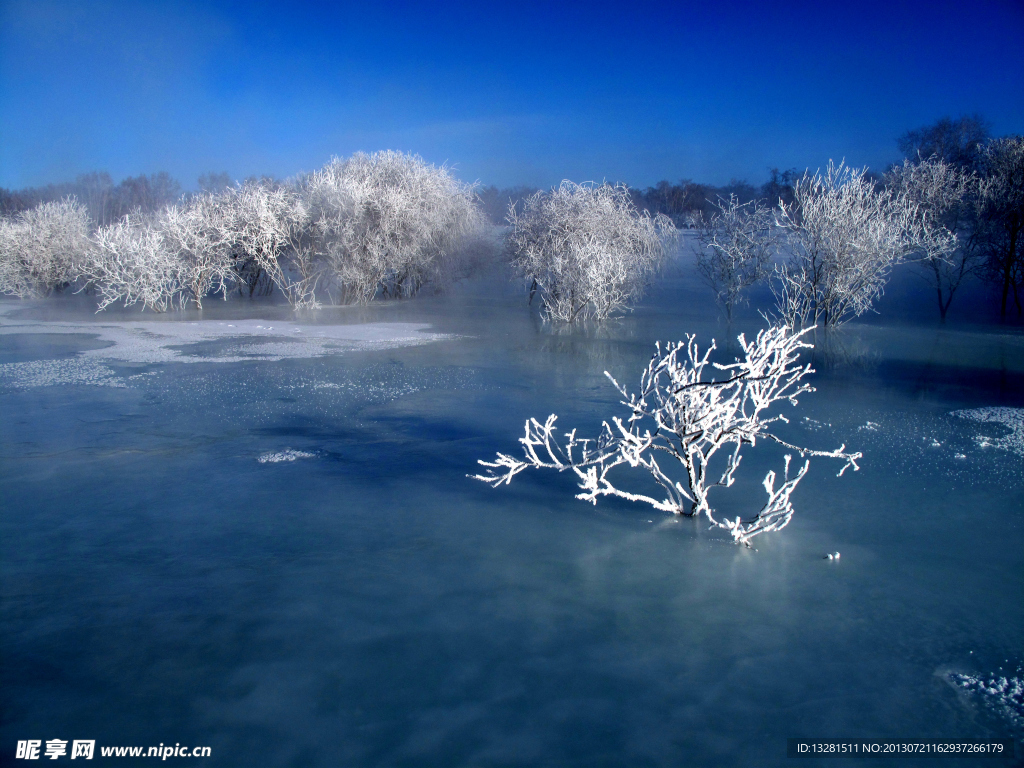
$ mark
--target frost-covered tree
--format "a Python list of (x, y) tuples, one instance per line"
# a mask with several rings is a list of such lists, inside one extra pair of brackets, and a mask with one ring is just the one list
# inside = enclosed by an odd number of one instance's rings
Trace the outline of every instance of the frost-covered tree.
[(152, 215), (139, 214), (128, 216), (113, 224), (102, 227), (94, 234), (94, 246), (82, 262), (82, 271), (96, 290), (99, 297), (98, 311), (120, 301), (125, 307), (140, 303), (153, 311), (162, 312), (177, 306), (183, 306), (187, 300), (187, 284), (188, 274), (184, 263), (173, 250), (167, 247), (158, 219)]
[(91, 223), (86, 209), (72, 197), (59, 202), (46, 202), (7, 218), (0, 219), (0, 293), (27, 298), (45, 296), (74, 282), (78, 276), (76, 265), (88, 251)]
[(859, 316), (870, 309), (881, 294), (892, 268), (913, 250), (912, 231), (916, 207), (894, 189), (878, 189), (868, 175), (867, 169), (854, 169), (830, 163), (825, 173), (806, 174), (795, 184), (793, 205), (780, 204), (775, 221), (782, 231), (780, 246), (785, 256), (784, 262), (776, 267), (771, 284), (776, 300), (777, 312), (784, 324), (791, 326), (839, 325)]
[[(813, 369), (798, 363), (800, 350), (812, 347), (801, 339), (812, 328), (796, 333), (782, 326), (761, 330), (754, 341), (738, 338), (744, 356), (727, 365), (710, 362), (714, 342), (702, 353), (692, 335), (684, 342), (660, 346), (642, 374), (638, 393), (632, 394), (606, 372), (631, 414), (605, 423), (597, 440), (578, 438), (574, 429), (558, 438), (555, 414), (542, 423), (534, 419), (527, 420), (523, 439), (524, 460), (500, 453), (494, 462), (479, 461), (489, 472), (471, 476), (495, 487), (508, 483), (520, 472), (530, 467), (573, 471), (583, 492), (576, 497), (596, 504), (600, 496), (613, 496), (648, 504), (661, 511), (688, 516), (705, 515), (713, 525), (728, 530), (735, 541), (749, 546), (753, 536), (785, 527), (794, 514), (790, 496), (809, 468), (808, 455), (843, 459), (839, 475), (855, 464), (862, 454), (845, 452), (845, 445), (833, 451), (819, 451), (795, 446), (772, 434), (772, 424), (788, 421), (783, 414), (768, 415), (767, 410), (776, 403), (797, 404), (797, 397), (814, 389), (803, 380)], [(748, 518), (724, 519), (714, 511), (709, 496), (712, 489), (732, 486), (744, 446), (754, 446), (759, 439), (779, 444), (806, 459), (794, 475), (790, 474), (791, 454), (786, 455), (780, 486), (775, 471), (768, 472), (763, 483), (768, 499), (760, 510)], [(617, 488), (609, 474), (619, 466), (644, 469), (665, 494), (663, 499)], [(716, 370), (721, 378), (708, 375)]]
[(537, 193), (509, 210), (507, 243), (515, 267), (531, 286), (531, 297), (539, 289), (545, 317), (551, 320), (570, 323), (588, 319), (602, 320), (629, 308), (641, 296), (662, 264), (665, 255), (664, 237), (675, 230), (669, 218), (660, 214), (654, 217), (638, 211), (626, 186), (583, 184), (563, 181), (560, 186), (545, 193)]
[(229, 245), (235, 272), (252, 294), (264, 279), (279, 288), (294, 307), (317, 306), (316, 287), (322, 272), (309, 243), (310, 214), (305, 200), (293, 187), (253, 180), (227, 190), (219, 196), (219, 203), (225, 210), (222, 220), (224, 228), (223, 238)]
[(219, 195), (201, 194), (181, 204), (168, 206), (155, 215), (136, 214), (107, 227), (101, 227), (94, 236), (95, 247), (85, 270), (100, 296), (100, 310), (115, 302), (122, 302), (127, 306), (137, 303), (156, 311), (165, 311), (175, 306), (182, 307), (190, 301), (201, 307), (203, 299), (212, 292), (219, 292), (225, 299), (234, 284), (247, 279), (246, 267), (253, 265), (281, 288), (295, 304), (296, 293), (281, 267), (282, 253), (288, 245), (289, 201), (285, 193), (267, 189), (255, 184), (229, 189)]
[(978, 180), (974, 173), (937, 156), (911, 163), (907, 161), (891, 170), (886, 179), (888, 186), (908, 201), (914, 208), (909, 237), (922, 271), (936, 291), (940, 317), (943, 322), (957, 289), (977, 265), (979, 255), (975, 213), (978, 188)]
[(1019, 316), (1024, 310), (1022, 303), (1024, 288), (1024, 198), (1024, 136), (1009, 136), (991, 142), (985, 149), (979, 162), (981, 189), (979, 197), (979, 237), (985, 260), (982, 275), (996, 286), (999, 292), (1001, 318), (1005, 320), (1009, 301), (1012, 295)]
[(169, 206), (162, 211), (156, 222), (165, 249), (181, 263), (181, 280), (197, 307), (201, 308), (203, 299), (210, 293), (220, 293), (225, 300), (237, 278), (231, 254), (232, 223), (229, 210), (222, 198), (209, 194), (195, 196), (183, 204)]
[(975, 168), (990, 136), (990, 124), (981, 116), (976, 114), (957, 118), (943, 117), (932, 124), (908, 131), (897, 140), (897, 146), (907, 159), (913, 162), (921, 158), (935, 158), (962, 169), (969, 170)]
[(797, 169), (793, 168), (782, 171), (774, 167), (769, 169), (770, 178), (760, 189), (760, 196), (771, 208), (780, 204), (791, 205), (794, 201), (794, 189), (795, 183), (802, 175)]
[(741, 204), (737, 196), (732, 195), (727, 199), (719, 198), (716, 212), (709, 221), (701, 220), (697, 228), (697, 239), (700, 247), (696, 249), (697, 268), (705, 282), (714, 290), (717, 302), (724, 308), (728, 322), (732, 321), (734, 307), (744, 300), (743, 291), (766, 277), (775, 247), (773, 211), (757, 200)]
[(398, 298), (414, 296), (428, 281), (441, 286), (459, 274), (467, 242), (485, 227), (485, 220), (475, 201), (472, 187), (457, 180), (447, 167), (431, 165), (418, 156), (391, 151), (369, 154), (358, 153), (347, 160), (336, 159), (301, 182), (300, 186), (309, 206), (316, 251), (323, 259), (346, 302), (368, 302), (377, 296)]

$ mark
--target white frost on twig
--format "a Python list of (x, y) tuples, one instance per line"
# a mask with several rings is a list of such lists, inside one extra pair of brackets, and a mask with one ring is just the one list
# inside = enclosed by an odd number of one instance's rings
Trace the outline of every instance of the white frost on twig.
[[(555, 415), (550, 415), (543, 424), (533, 417), (526, 422), (523, 438), (524, 461), (499, 452), (494, 462), (479, 461), (489, 472), (471, 476), (495, 487), (509, 483), (517, 473), (532, 467), (574, 471), (582, 491), (576, 498), (594, 503), (602, 496), (614, 496), (651, 505), (660, 511), (689, 516), (705, 515), (713, 526), (728, 530), (736, 541), (749, 546), (753, 536), (786, 527), (794, 511), (789, 497), (809, 468), (809, 455), (844, 459), (839, 475), (851, 466), (856, 470), (860, 453), (845, 453), (845, 444), (832, 451), (819, 451), (788, 444), (768, 430), (774, 423), (789, 421), (781, 414), (768, 417), (763, 413), (773, 404), (784, 400), (796, 406), (798, 396), (814, 389), (800, 380), (813, 371), (809, 365), (796, 365), (801, 350), (812, 346), (801, 339), (812, 327), (796, 334), (782, 326), (762, 330), (752, 342), (738, 336), (744, 357), (727, 366), (709, 361), (716, 344), (701, 352), (692, 334), (685, 342), (661, 344), (642, 375), (639, 394), (631, 394), (606, 372), (632, 414), (606, 421), (597, 440), (577, 438), (575, 429), (563, 435), (564, 443), (558, 441)], [(782, 484), (776, 489), (777, 474), (771, 470), (762, 482), (769, 499), (757, 514), (747, 520), (717, 519), (708, 498), (712, 488), (732, 486), (744, 444), (754, 446), (758, 438), (771, 440), (799, 454), (805, 460), (793, 477), (790, 473), (791, 454), (786, 456)], [(621, 490), (614, 485), (608, 474), (621, 464), (648, 471), (665, 495), (662, 499)], [(709, 468), (720, 452), (726, 462), (720, 477)], [(725, 374), (721, 380), (704, 377), (706, 368)], [(681, 468), (684, 478), (674, 479), (671, 467)]]

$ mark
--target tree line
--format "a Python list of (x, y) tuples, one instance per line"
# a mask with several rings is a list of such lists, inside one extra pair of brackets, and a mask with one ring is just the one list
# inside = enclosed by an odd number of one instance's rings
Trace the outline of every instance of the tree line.
[(460, 278), (481, 249), (485, 222), (469, 186), (455, 179), (447, 168), (430, 165), (417, 156), (390, 151), (335, 159), (315, 172), (284, 182), (263, 178), (225, 187), (223, 177), (207, 177), (208, 190), (167, 203), (139, 206), (104, 225), (91, 216), (90, 208), (73, 197), (44, 202), (0, 220), (0, 293), (32, 298), (67, 289), (95, 291), (100, 310), (116, 302), (162, 311), (191, 304), (200, 307), (209, 296), (257, 295), (279, 290), (294, 307), (317, 306), (321, 301), (364, 302), (377, 297), (409, 297), (429, 283), (444, 285)]
[[(743, 179), (733, 179), (725, 186), (716, 186), (684, 179), (675, 184), (663, 179), (654, 186), (642, 190), (624, 185), (633, 204), (638, 210), (647, 212), (652, 216), (663, 215), (668, 217), (677, 228), (694, 228), (701, 218), (709, 218), (716, 212), (715, 201), (722, 198), (736, 197), (742, 204), (756, 199), (791, 202), (795, 182), (802, 173), (796, 169), (781, 170), (777, 168), (769, 168), (769, 180), (757, 188)], [(509, 209), (541, 190), (535, 187), (521, 186), (501, 188), (492, 185), (482, 187), (476, 191), (482, 208), (493, 224), (506, 225)]]
[(415, 156), (394, 152), (359, 154), (288, 181), (257, 177), (233, 186), (226, 174), (207, 174), (199, 179), (200, 191), (188, 195), (165, 173), (128, 178), (115, 186), (107, 173), (86, 174), (73, 183), (0, 193), (0, 292), (29, 297), (84, 284), (99, 293), (101, 307), (116, 301), (162, 310), (234, 291), (252, 296), (278, 289), (296, 306), (314, 305), (321, 299), (348, 302), (414, 295), (425, 284), (445, 285), (465, 273), (472, 247), (486, 241), (484, 222), (504, 223), (504, 253), (551, 321), (600, 320), (630, 308), (658, 272), (672, 240), (684, 229), (696, 230), (696, 266), (729, 318), (754, 284), (766, 280), (776, 303), (773, 311), (787, 326), (838, 325), (871, 310), (895, 265), (911, 261), (931, 283), (942, 320), (965, 279), (979, 277), (995, 287), (1002, 318), (1024, 304), (1024, 258), (1020, 244), (1024, 213), (1024, 141), (1019, 135), (994, 139), (980, 116), (943, 119), (905, 134), (896, 141), (906, 160), (881, 174), (840, 164), (815, 173), (773, 169), (760, 189), (738, 179), (720, 188), (685, 180), (638, 190), (622, 185), (564, 183), (552, 190), (475, 188)]
[(591, 288), (589, 306), (580, 296), (590, 274), (616, 275), (617, 311), (641, 294), (652, 274), (650, 232), (656, 219), (662, 235), (681, 226), (696, 229), (696, 267), (729, 318), (754, 284), (767, 282), (775, 305), (761, 308), (787, 327), (838, 326), (871, 311), (896, 265), (911, 263), (931, 284), (942, 321), (966, 279), (978, 277), (994, 287), (1003, 321), (1014, 307), (1019, 318), (1024, 304), (1024, 257), (1020, 235), (1024, 220), (1024, 137), (990, 138), (986, 123), (976, 116), (948, 119), (905, 133), (897, 142), (906, 159), (883, 174), (833, 163), (818, 172), (774, 171), (760, 190), (735, 181), (711, 197), (709, 188), (687, 182), (675, 185), (664, 182), (641, 193), (623, 186), (591, 185), (585, 209), (600, 211), (603, 197), (618, 196), (618, 208), (631, 207), (631, 238), (596, 225), (594, 217), (580, 214), (582, 197), (570, 205), (563, 187), (513, 203), (509, 217), (511, 254), (534, 291), (540, 290), (544, 314), (562, 320), (567, 296), (572, 296), (574, 317), (604, 317), (607, 301)]

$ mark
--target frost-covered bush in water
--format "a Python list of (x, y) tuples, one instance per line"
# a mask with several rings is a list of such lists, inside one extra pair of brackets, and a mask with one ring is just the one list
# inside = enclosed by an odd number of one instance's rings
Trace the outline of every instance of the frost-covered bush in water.
[(84, 258), (90, 248), (89, 235), (91, 224), (86, 209), (72, 198), (59, 202), (47, 202), (8, 218), (0, 219), (0, 293), (26, 298), (45, 296), (74, 282), (79, 275), (76, 264)]
[(294, 307), (318, 306), (317, 287), (339, 288), (343, 300), (365, 302), (377, 296), (408, 297), (429, 282), (441, 287), (463, 275), (471, 261), (470, 251), (490, 248), (483, 235), (488, 229), (469, 186), (456, 180), (447, 168), (432, 166), (416, 156), (390, 151), (338, 160), (293, 184), (260, 180), (198, 196), (145, 217), (137, 213), (116, 225), (101, 228), (90, 244), (88, 217), (74, 202), (45, 204), (14, 219), (0, 221), (0, 291), (21, 295), (40, 295), (74, 280), (79, 274), (71, 267), (81, 261), (83, 273), (99, 291), (101, 309), (116, 301), (160, 310), (194, 301), (198, 307), (211, 292), (226, 296), (234, 284), (251, 296), (278, 287)]
[(775, 245), (773, 211), (757, 200), (742, 205), (734, 194), (727, 199), (720, 199), (716, 206), (719, 210), (709, 221), (697, 220), (697, 236), (700, 247), (696, 253), (697, 268), (704, 280), (715, 292), (718, 303), (724, 308), (728, 321), (732, 320), (734, 306), (742, 300), (744, 291), (767, 276)]
[(100, 228), (94, 235), (94, 247), (83, 262), (82, 270), (99, 295), (99, 311), (113, 303), (122, 302), (125, 307), (140, 303), (145, 307), (160, 312), (186, 304), (188, 271), (176, 252), (167, 246), (157, 217), (139, 214), (126, 216), (117, 223)]
[(237, 279), (230, 250), (232, 223), (229, 210), (222, 198), (208, 194), (202, 194), (183, 204), (169, 206), (161, 212), (156, 222), (165, 248), (181, 263), (181, 280), (197, 307), (201, 308), (203, 299), (212, 292), (221, 294), (224, 299)]
[(359, 153), (346, 160), (336, 159), (301, 182), (302, 192), (309, 205), (316, 246), (346, 302), (367, 302), (379, 295), (386, 297), (407, 297), (415, 295), (427, 281), (442, 285), (459, 275), (466, 244), (484, 228), (485, 221), (473, 198), (472, 187), (457, 180), (447, 168), (434, 166), (415, 156), (389, 150), (368, 155)]
[(321, 270), (309, 243), (310, 214), (305, 200), (293, 187), (259, 182), (248, 182), (238, 187), (230, 188), (219, 197), (224, 210), (225, 240), (228, 244), (235, 272), (239, 280), (249, 288), (250, 296), (264, 279), (279, 287), (293, 306), (317, 306), (316, 288), (321, 276)]
[(204, 194), (182, 203), (167, 206), (156, 214), (132, 215), (115, 224), (100, 228), (93, 238), (95, 247), (84, 269), (100, 296), (100, 310), (116, 302), (123, 302), (126, 306), (137, 303), (156, 311), (164, 311), (174, 306), (182, 307), (191, 301), (201, 308), (203, 299), (211, 293), (219, 293), (225, 298), (238, 278), (233, 257), (237, 222), (228, 196)]
[[(763, 330), (749, 343), (742, 334), (737, 338), (745, 356), (725, 365), (710, 362), (714, 342), (702, 354), (692, 334), (683, 342), (660, 345), (641, 377), (639, 394), (631, 394), (606, 372), (631, 414), (605, 423), (597, 440), (577, 438), (575, 429), (563, 434), (564, 444), (556, 433), (556, 415), (551, 415), (543, 424), (535, 419), (526, 421), (523, 460), (499, 453), (495, 462), (478, 462), (489, 469), (488, 474), (472, 476), (497, 487), (530, 466), (574, 471), (582, 491), (577, 498), (595, 503), (600, 496), (613, 496), (646, 503), (658, 510), (686, 516), (705, 515), (713, 525), (728, 530), (735, 541), (749, 546), (754, 535), (783, 528), (793, 516), (790, 495), (809, 469), (808, 455), (843, 459), (840, 475), (861, 457), (861, 453), (845, 453), (845, 445), (833, 451), (818, 451), (789, 444), (768, 431), (775, 422), (788, 422), (783, 413), (769, 416), (764, 412), (773, 404), (786, 401), (796, 406), (798, 396), (814, 389), (803, 380), (813, 369), (797, 364), (800, 350), (812, 347), (801, 339), (811, 328), (796, 334), (784, 326)], [(800, 454), (805, 460), (795, 474), (790, 473), (791, 455), (786, 455), (781, 485), (775, 471), (768, 472), (763, 482), (768, 498), (762, 509), (747, 519), (725, 519), (715, 514), (708, 495), (712, 489), (732, 486), (744, 445), (754, 446), (758, 439), (770, 440)], [(617, 489), (608, 474), (619, 465), (647, 470), (665, 494), (664, 499)], [(712, 370), (720, 372), (721, 380), (704, 376)]]
[(540, 290), (544, 316), (553, 321), (574, 322), (588, 319), (603, 320), (630, 307), (642, 294), (662, 264), (665, 255), (664, 237), (675, 230), (669, 218), (660, 214), (654, 218), (637, 210), (625, 186), (563, 183), (549, 192), (539, 192), (510, 209), (508, 243), (514, 266), (531, 285), (531, 299), (535, 290)]
[(775, 219), (783, 234), (780, 244), (787, 257), (776, 269), (771, 283), (778, 315), (786, 325), (797, 326), (842, 324), (868, 311), (883, 290), (892, 267), (913, 250), (911, 235), (915, 208), (904, 195), (892, 189), (878, 190), (867, 176), (867, 169), (857, 170), (830, 164), (825, 173), (805, 174), (795, 185), (795, 202), (789, 206), (781, 203)]

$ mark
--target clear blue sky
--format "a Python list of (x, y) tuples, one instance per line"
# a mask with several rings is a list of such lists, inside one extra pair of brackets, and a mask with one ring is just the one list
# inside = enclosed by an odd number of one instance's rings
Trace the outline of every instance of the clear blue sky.
[(393, 148), (454, 165), (460, 178), (485, 184), (550, 186), (562, 179), (625, 181), (637, 187), (685, 177), (722, 185), (733, 176), (763, 183), (769, 166), (815, 168), (833, 158), (880, 168), (897, 159), (896, 136), (947, 115), (979, 112), (992, 122), (995, 135), (1024, 132), (1024, 2), (1017, 0), (958, 2), (707, 2), (501, 3), (255, 2), (238, 3), (0, 0), (0, 186), (12, 188), (66, 180), (89, 170), (108, 170), (114, 178), (166, 170), (191, 189), (202, 172), (224, 170), (237, 180), (260, 172), (283, 177), (320, 166), (333, 155)]

